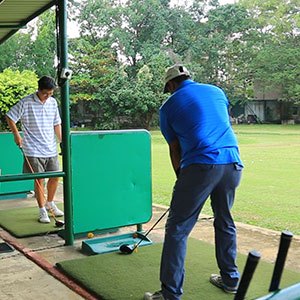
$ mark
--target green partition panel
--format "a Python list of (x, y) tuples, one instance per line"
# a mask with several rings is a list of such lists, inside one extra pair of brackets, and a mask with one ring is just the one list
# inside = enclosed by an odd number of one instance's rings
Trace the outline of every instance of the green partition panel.
[[(0, 135), (0, 175), (7, 175), (22, 174), (23, 162), (23, 157), (21, 152), (15, 144), (13, 134), (8, 132), (2, 132)], [(24, 197), (28, 191), (33, 190), (33, 180), (24, 180), (26, 181), (3, 182), (0, 183), (0, 200), (9, 199), (20, 197)]]
[(73, 213), (73, 224), (74, 234), (97, 230), (106, 229), (144, 223), (150, 220), (152, 212), (151, 169), (151, 140), (149, 132), (145, 130), (124, 130), (120, 131), (71, 132), (71, 153)]

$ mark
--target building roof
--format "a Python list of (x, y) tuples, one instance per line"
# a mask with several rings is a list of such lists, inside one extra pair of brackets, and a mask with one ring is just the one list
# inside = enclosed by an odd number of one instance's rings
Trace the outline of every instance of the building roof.
[(0, 44), (5, 41), (20, 29), (26, 26), (26, 24), (45, 11), (55, 4), (58, 1), (52, 0), (0, 0)]

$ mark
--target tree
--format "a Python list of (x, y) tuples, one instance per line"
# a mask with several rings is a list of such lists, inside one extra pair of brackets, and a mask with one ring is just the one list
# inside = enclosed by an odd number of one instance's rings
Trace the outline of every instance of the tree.
[(7, 68), (20, 71), (27, 70), (32, 70), (40, 77), (44, 75), (55, 77), (56, 75), (56, 71), (54, 65), (56, 53), (55, 24), (55, 13), (52, 9), (39, 16), (35, 26), (34, 24), (28, 25), (26, 31), (19, 31), (9, 39), (0, 45), (0, 72)]
[(231, 4), (219, 6), (217, 2), (214, 7), (205, 12), (204, 8), (200, 9), (198, 4), (195, 3), (190, 9), (190, 13), (194, 15), (198, 26), (194, 34), (194, 42), (191, 47), (190, 51), (191, 69), (195, 75), (194, 77), (197, 81), (214, 84), (218, 85), (225, 90), (232, 103), (245, 101), (253, 96), (252, 85), (252, 71), (250, 67), (251, 59), (255, 50), (253, 46), (256, 34), (253, 30), (254, 25), (250, 16), (246, 9), (236, 4)]
[(150, 129), (155, 115), (157, 115), (158, 109), (166, 97), (162, 94), (163, 88), (163, 82), (162, 77), (168, 61), (166, 57), (163, 53), (153, 56), (151, 61), (146, 65), (140, 68), (136, 78), (132, 79), (125, 71), (120, 68), (119, 72), (113, 81), (103, 90), (99, 91), (98, 97), (102, 113), (101, 122), (105, 127), (110, 129), (125, 128), (143, 128)]
[(72, 81), (70, 81), (71, 113), (71, 118), (73, 122), (78, 122), (82, 118), (80, 115), (82, 109), (89, 112), (93, 126), (98, 126), (100, 117), (102, 113), (102, 109), (100, 105), (99, 98), (102, 98), (100, 90), (103, 94), (104, 89), (114, 80), (118, 69), (118, 65), (115, 52), (105, 40), (100, 40), (97, 44), (85, 37), (72, 39), (69, 46), (70, 56), (74, 58), (70, 60), (70, 66), (73, 71)]
[(34, 63), (33, 67), (38, 76), (40, 77), (44, 75), (55, 77), (56, 75), (56, 70), (54, 65), (55, 61), (56, 53), (55, 17), (55, 10), (48, 10), (40, 16), (37, 21), (37, 34), (36, 38), (32, 42), (32, 55), (31, 59)]
[(18, 32), (4, 43), (0, 45), (0, 72), (3, 72), (5, 69), (10, 68), (14, 70), (21, 70), (19, 71), (28, 70), (33, 70), (33, 66), (34, 64), (32, 58), (32, 42), (31, 38), (32, 34), (32, 28), (30, 28), (28, 33)]
[(281, 87), (281, 95), (280, 100), (296, 102), (300, 102), (300, 82), (299, 77), (300, 71), (300, 67), (299, 63), (300, 59), (300, 54), (299, 47), (295, 48), (293, 43), (287, 41), (281, 44), (273, 43), (264, 46), (259, 52), (253, 62), (255, 69), (255, 79), (258, 80), (264, 84), (266, 90), (271, 90), (275, 87)]
[[(81, 79), (80, 90), (74, 98), (89, 99), (93, 110), (98, 112), (99, 126), (118, 128), (129, 126), (149, 126), (163, 99), (162, 90), (164, 69), (172, 63), (183, 62), (192, 72), (194, 80), (218, 85), (225, 90), (232, 103), (249, 101), (254, 95), (253, 84), (255, 80), (269, 80), (270, 86), (282, 82), (284, 87), (283, 99), (298, 98), (300, 88), (298, 84), (299, 64), (295, 61), (299, 60), (299, 17), (295, 13), (298, 7), (294, 0), (284, 4), (277, 0), (267, 0), (266, 2), (242, 0), (243, 4), (220, 5), (218, 0), (189, 1), (190, 5), (185, 7), (180, 6), (170, 7), (170, 1), (152, 0), (148, 1), (124, 0), (103, 1), (74, 1), (81, 33), (78, 43), (84, 43), (88, 51), (80, 53), (81, 47), (74, 54), (74, 60), (81, 71)], [(282, 26), (277, 22), (268, 23), (269, 11), (280, 9), (276, 14), (278, 20), (291, 15), (291, 20), (286, 19)], [(92, 65), (96, 63), (106, 68), (107, 72), (100, 71)], [(114, 63), (106, 61), (109, 53), (113, 54)], [(75, 74), (73, 82), (77, 84), (79, 77)], [(243, 3), (249, 3), (249, 7)], [(292, 3), (296, 5), (294, 10)]]
[(251, 11), (253, 17), (258, 24), (263, 28), (265, 33), (272, 33), (273, 37), (279, 41), (285, 37), (293, 37), (299, 35), (300, 21), (300, 17), (299, 12), (300, 8), (300, 4), (298, 0), (267, 0), (263, 1), (257, 0), (240, 0), (239, 3)]
[(251, 68), (254, 70), (253, 77), (264, 84), (267, 89), (272, 89), (281, 85), (282, 89), (281, 100), (296, 102), (300, 102), (300, 83), (299, 79), (300, 69), (299, 61), (300, 57), (300, 37), (299, 33), (300, 25), (300, 18), (299, 14), (300, 4), (298, 0), (284, 1), (276, 0), (258, 1), (241, 0), (242, 5), (247, 8), (260, 28), (260, 39), (257, 44), (258, 51), (251, 64)]
[[(136, 126), (148, 128), (155, 111), (156, 112), (161, 102), (162, 94), (162, 86), (161, 81), (164, 69), (169, 63), (160, 48), (164, 41), (167, 31), (166, 4), (156, 0), (146, 1), (132, 0), (122, 4), (118, 1), (93, 1), (76, 3), (79, 9), (79, 22), (81, 26), (81, 37), (74, 42), (78, 47), (70, 47), (74, 56), (74, 66), (77, 71), (81, 70), (81, 75), (76, 71), (73, 77), (75, 86), (81, 78), (85, 80), (80, 83), (86, 83), (84, 93), (82, 84), (80, 88), (81, 92), (74, 97), (84, 99), (82, 92), (86, 99), (92, 100), (88, 106), (94, 110), (98, 119), (98, 127), (120, 128)], [(144, 67), (148, 67), (151, 74), (155, 74), (150, 82), (145, 82), (143, 87), (140, 82), (142, 77), (140, 69)], [(162, 64), (158, 69), (156, 59)], [(158, 90), (158, 80), (161, 85)], [(162, 71), (158, 76), (157, 70)], [(153, 107), (155, 102), (155, 110)]]
[(38, 80), (37, 76), (34, 72), (26, 70), (22, 71), (15, 71), (11, 69), (5, 69), (0, 75), (0, 111), (1, 115), (0, 122), (0, 129), (5, 129), (7, 128), (5, 119), (5, 115), (8, 110), (21, 99), (26, 96), (34, 92), (37, 88), (37, 80)]

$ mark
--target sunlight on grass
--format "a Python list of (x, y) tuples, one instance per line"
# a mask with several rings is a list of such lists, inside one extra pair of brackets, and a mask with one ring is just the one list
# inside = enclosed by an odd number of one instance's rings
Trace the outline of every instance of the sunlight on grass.
[[(237, 125), (233, 127), (239, 141), (241, 156), (245, 167), (241, 184), (237, 191), (236, 199), (233, 212), (236, 221), (276, 230), (282, 230), (287, 229), (291, 231), (295, 234), (300, 234), (299, 215), (300, 217), (300, 125)], [(159, 131), (152, 131), (152, 158), (153, 202), (166, 205), (169, 205), (170, 199), (175, 178), (171, 165), (168, 152), (168, 147)], [(203, 210), (204, 214), (212, 214), (208, 200)]]

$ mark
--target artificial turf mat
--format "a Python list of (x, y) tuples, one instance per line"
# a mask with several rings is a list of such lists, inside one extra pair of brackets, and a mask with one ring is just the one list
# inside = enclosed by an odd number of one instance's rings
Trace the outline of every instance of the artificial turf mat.
[[(153, 292), (160, 289), (159, 282), (159, 269), (162, 244), (155, 244), (153, 245), (140, 248), (137, 253), (126, 255), (118, 253), (102, 254), (74, 260), (65, 261), (57, 263), (57, 267), (98, 296), (102, 299), (109, 300), (142, 300), (144, 292), (149, 291)], [(191, 238), (189, 239), (186, 263), (186, 271), (183, 300), (196, 300), (200, 299), (211, 300), (219, 300), (233, 299), (233, 296), (225, 293), (219, 289), (211, 285), (208, 280), (210, 274), (218, 272), (214, 255), (214, 246)], [(247, 293), (246, 299), (251, 299), (268, 294), (268, 290), (273, 270), (273, 265), (260, 261)], [(280, 288), (286, 287), (300, 281), (300, 274), (289, 270), (284, 270), (281, 281)], [(247, 257), (243, 255), (238, 255), (238, 264), (241, 271), (243, 270)]]
[[(0, 226), (9, 232), (16, 237), (26, 237), (30, 236), (41, 235), (49, 233), (54, 233), (58, 231), (63, 228), (55, 228), (55, 222), (51, 216), (50, 218), (51, 222), (47, 224), (41, 223), (38, 222), (38, 206), (34, 207), (19, 208), (4, 210), (0, 210)], [(59, 208), (62, 209), (63, 203), (56, 203)], [(61, 220), (64, 218), (56, 218)]]

